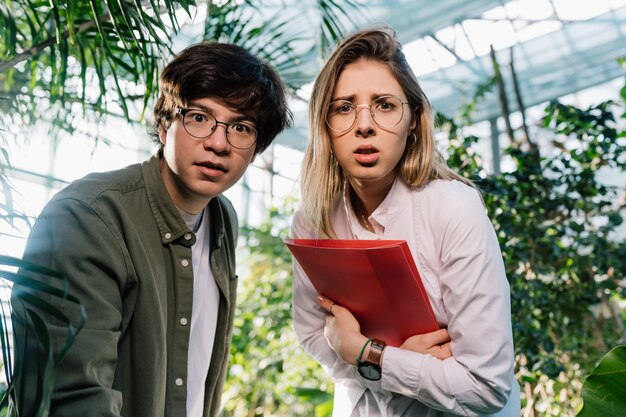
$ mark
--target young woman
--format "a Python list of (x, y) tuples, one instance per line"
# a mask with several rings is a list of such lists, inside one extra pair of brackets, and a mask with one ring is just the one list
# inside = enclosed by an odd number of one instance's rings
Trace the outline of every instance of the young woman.
[(294, 219), (293, 238), (398, 239), (406, 240), (419, 270), (441, 330), (428, 334), (412, 336), (399, 347), (386, 346), (384, 341), (369, 339), (360, 332), (360, 326), (349, 310), (318, 294), (301, 268), (296, 263), (293, 300), (295, 328), (304, 349), (326, 368), (335, 383), (334, 416), (520, 416), (519, 387), (513, 374), (514, 358), (510, 314), (509, 289), (497, 240), (478, 192), (472, 184), (449, 169), (436, 149), (431, 107), (408, 64), (392, 31), (385, 29), (372, 29), (358, 32), (343, 41), (325, 64), (315, 83), (310, 104), (311, 137), (305, 154), (302, 175), (302, 204)]

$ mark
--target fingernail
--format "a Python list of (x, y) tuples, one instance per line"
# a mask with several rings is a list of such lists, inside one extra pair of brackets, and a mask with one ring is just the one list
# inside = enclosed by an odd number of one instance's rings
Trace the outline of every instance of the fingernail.
[(323, 296), (319, 295), (316, 298), (317, 302), (321, 304), (322, 303), (326, 300), (325, 299)]

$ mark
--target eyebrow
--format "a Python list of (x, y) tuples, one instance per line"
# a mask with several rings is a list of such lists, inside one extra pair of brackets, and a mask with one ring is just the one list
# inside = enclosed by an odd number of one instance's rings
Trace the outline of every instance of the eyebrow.
[(331, 102), (332, 101), (336, 101), (340, 100), (349, 101), (353, 101), (356, 97), (354, 94), (353, 95), (347, 96), (341, 96), (332, 98)]
[[(241, 115), (233, 118), (228, 121), (228, 123), (239, 122), (250, 122), (256, 126), (257, 124), (256, 118), (255, 118), (248, 114), (241, 113)], [(211, 108), (202, 104), (193, 101), (189, 103), (189, 107), (193, 107), (203, 111), (209, 113), (214, 116), (215, 111)]]
[[(356, 99), (356, 94), (351, 94), (353, 95), (343, 96), (339, 96), (332, 99), (331, 102), (341, 100), (352, 102)], [(400, 95), (387, 92), (383, 92), (385, 93), (376, 93), (370, 94), (370, 101), (383, 96), (389, 96), (400, 97), (398, 96)]]

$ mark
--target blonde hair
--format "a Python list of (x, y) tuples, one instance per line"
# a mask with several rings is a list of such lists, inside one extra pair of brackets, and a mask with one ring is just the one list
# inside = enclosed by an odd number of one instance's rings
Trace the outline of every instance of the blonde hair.
[(411, 115), (417, 123), (410, 136), (404, 154), (399, 162), (399, 175), (413, 188), (420, 187), (435, 179), (458, 180), (473, 187), (473, 183), (450, 169), (436, 148), (434, 126), (434, 118), (431, 106), (406, 60), (394, 31), (388, 28), (376, 28), (359, 31), (342, 41), (324, 65), (314, 84), (309, 107), (310, 138), (305, 151), (301, 178), (302, 196), (301, 210), (307, 225), (320, 235), (332, 238), (336, 237), (331, 222), (331, 208), (343, 186), (345, 175), (332, 154), (328, 129), (326, 122), (326, 114), (334, 92), (336, 82), (340, 74), (347, 65), (362, 59), (376, 60), (387, 65), (407, 96)]

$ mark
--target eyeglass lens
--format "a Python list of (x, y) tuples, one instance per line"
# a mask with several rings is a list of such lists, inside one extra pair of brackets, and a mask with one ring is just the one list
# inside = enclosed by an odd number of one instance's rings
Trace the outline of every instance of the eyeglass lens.
[[(197, 139), (204, 140), (216, 130), (218, 123), (214, 116), (209, 113), (198, 110), (190, 109), (183, 115), (183, 125), (186, 131), (192, 136)], [(233, 147), (241, 149), (247, 149), (254, 145), (256, 140), (257, 132), (255, 128), (251, 124), (243, 122), (238, 122), (228, 123), (218, 122), (226, 126), (226, 137), (228, 141)]]
[(327, 115), (327, 123), (332, 130), (340, 132), (345, 131), (353, 127), (356, 121), (358, 114), (358, 107), (369, 107), (370, 113), (375, 123), (382, 127), (392, 127), (398, 124), (401, 120), (403, 116), (403, 102), (398, 98), (394, 96), (382, 96), (375, 99), (368, 105), (363, 105), (355, 106), (352, 102), (345, 100), (338, 100), (330, 103)]

